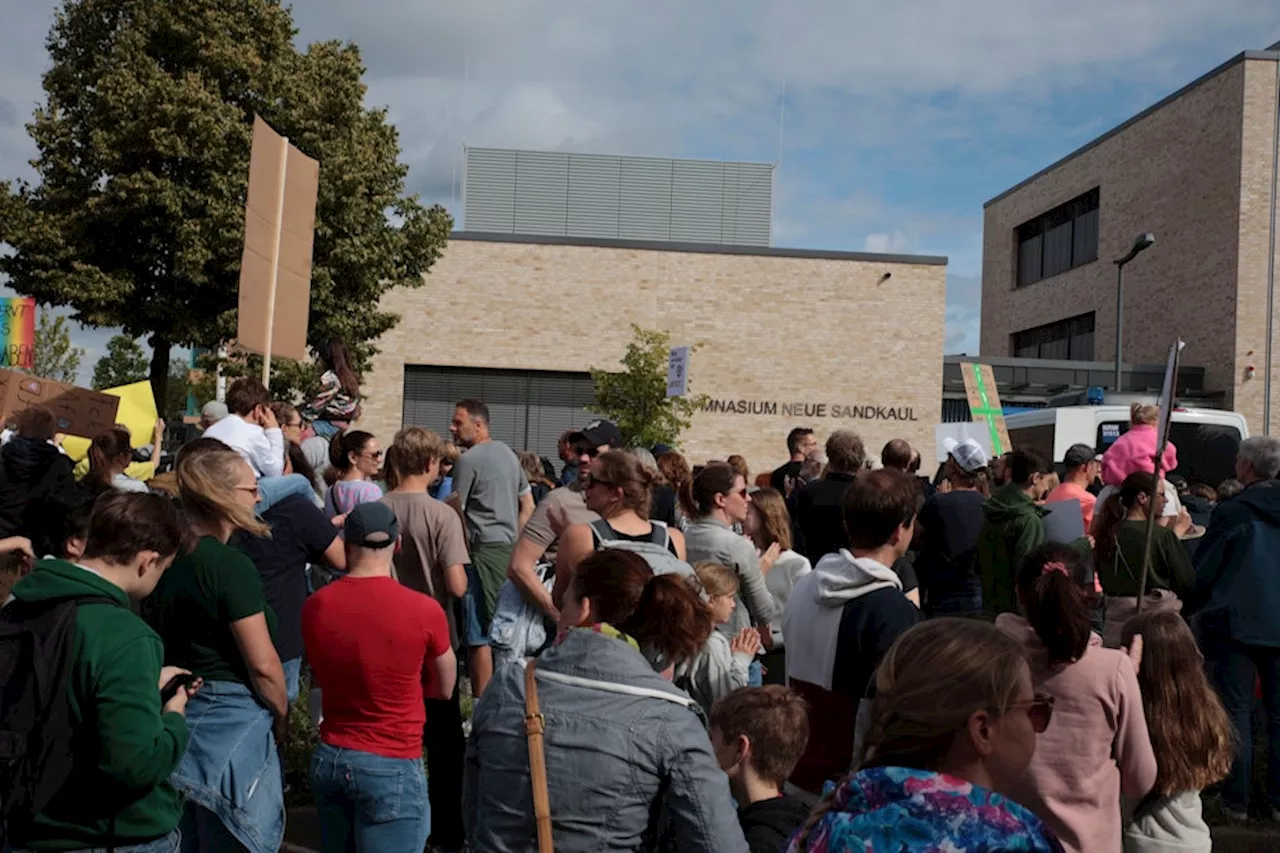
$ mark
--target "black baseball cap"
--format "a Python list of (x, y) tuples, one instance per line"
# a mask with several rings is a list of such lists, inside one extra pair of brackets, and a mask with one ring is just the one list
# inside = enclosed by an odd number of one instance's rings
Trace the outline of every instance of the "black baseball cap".
[(606, 445), (612, 448), (619, 448), (622, 444), (622, 435), (620, 430), (613, 422), (606, 420), (593, 420), (580, 430), (569, 435), (568, 440), (572, 443), (585, 442), (593, 448)]
[(1093, 447), (1082, 443), (1078, 443), (1071, 446), (1066, 452), (1063, 459), (1063, 464), (1068, 468), (1080, 467), (1085, 465), (1100, 458)]
[(348, 513), (344, 525), (345, 543), (365, 548), (379, 549), (394, 545), (399, 536), (398, 523), (395, 515), (391, 508), (381, 502), (366, 502), (358, 505)]

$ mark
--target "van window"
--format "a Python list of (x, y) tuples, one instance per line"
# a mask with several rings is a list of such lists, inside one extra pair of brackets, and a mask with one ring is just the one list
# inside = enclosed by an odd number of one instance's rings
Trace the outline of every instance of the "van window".
[[(1170, 426), (1170, 440), (1177, 450), (1178, 466), (1173, 472), (1183, 476), (1190, 485), (1199, 482), (1216, 487), (1224, 480), (1234, 476), (1234, 464), (1241, 438), (1239, 430), (1232, 426), (1173, 420)], [(1099, 423), (1096, 440), (1096, 451), (1103, 454), (1130, 426), (1127, 420)]]
[(1008, 429), (1012, 449), (1029, 449), (1037, 451), (1047, 460), (1054, 461), (1054, 448), (1055, 426), (1051, 424)]

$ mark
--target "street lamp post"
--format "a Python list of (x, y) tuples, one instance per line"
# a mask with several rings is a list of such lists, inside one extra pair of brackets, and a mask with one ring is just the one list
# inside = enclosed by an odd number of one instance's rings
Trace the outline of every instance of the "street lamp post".
[(1115, 341), (1115, 370), (1114, 385), (1117, 393), (1121, 391), (1123, 329), (1123, 276), (1124, 266), (1134, 259), (1140, 253), (1153, 245), (1155, 240), (1154, 234), (1144, 233), (1136, 237), (1130, 250), (1125, 256), (1114, 261), (1117, 268), (1117, 307)]

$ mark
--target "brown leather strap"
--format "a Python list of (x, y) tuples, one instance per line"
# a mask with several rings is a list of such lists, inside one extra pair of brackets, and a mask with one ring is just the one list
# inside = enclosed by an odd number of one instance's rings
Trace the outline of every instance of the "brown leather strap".
[(526, 709), (525, 726), (529, 753), (534, 811), (537, 829), (539, 853), (553, 853), (554, 848), (543, 738), (546, 722), (540, 711), (535, 676), (536, 658), (527, 662), (524, 681), (526, 697)]

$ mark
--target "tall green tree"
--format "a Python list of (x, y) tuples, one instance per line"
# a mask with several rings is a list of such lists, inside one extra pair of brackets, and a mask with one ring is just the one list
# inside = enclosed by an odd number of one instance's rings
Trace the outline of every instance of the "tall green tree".
[[(676, 445), (681, 433), (690, 426), (692, 414), (704, 405), (705, 395), (666, 396), (666, 385), (671, 340), (669, 333), (643, 328), (632, 323), (632, 338), (621, 360), (622, 371), (610, 371), (591, 368), (595, 399), (591, 410), (608, 417), (618, 426), (627, 447), (651, 447), (657, 443)], [(696, 345), (690, 347), (691, 353), (698, 349)]]
[(153, 349), (149, 373), (158, 399), (165, 399), (171, 345), (215, 347), (234, 338), (251, 126), (255, 112), (320, 164), (309, 335), (312, 344), (336, 335), (347, 341), (361, 367), (375, 351), (376, 339), (399, 319), (377, 309), (381, 295), (394, 286), (418, 287), (445, 244), (452, 220), (440, 206), (427, 209), (403, 191), (407, 167), (400, 163), (398, 137), (383, 108), (365, 108), (364, 69), (357, 46), (327, 41), (296, 50), (291, 13), (274, 0), (65, 0), (46, 41), (52, 65), (42, 80), (46, 97), (28, 128), (37, 148), (37, 182), (0, 183), (0, 239), (14, 250), (0, 262), (14, 289), (48, 303), (71, 306), (74, 318), (93, 326), (121, 326), (128, 337), (147, 338)]
[(48, 309), (42, 309), (39, 313), (35, 334), (35, 345), (32, 369), (26, 371), (32, 375), (64, 383), (77, 384), (80, 366), (85, 353), (84, 349), (72, 345), (67, 318), (63, 316), (54, 316)]
[(105, 355), (96, 362), (92, 379), (92, 388), (99, 390), (112, 388), (141, 381), (149, 376), (149, 361), (143, 348), (132, 338), (126, 335), (120, 334), (112, 337), (108, 342)]

